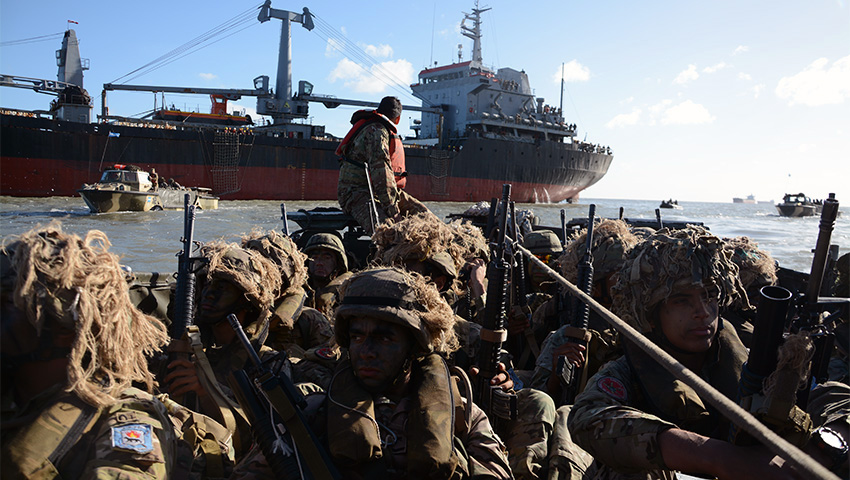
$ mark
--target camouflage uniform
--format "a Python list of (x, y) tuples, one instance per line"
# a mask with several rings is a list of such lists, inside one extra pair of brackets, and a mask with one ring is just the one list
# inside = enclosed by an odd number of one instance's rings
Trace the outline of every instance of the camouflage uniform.
[(151, 395), (134, 388), (129, 388), (112, 404), (99, 409), (86, 404), (74, 395), (57, 388), (42, 394), (24, 406), (18, 408), (11, 399), (11, 391), (4, 389), (2, 440), (2, 478), (95, 478), (156, 479), (172, 479), (177, 442), (166, 408)]
[[(410, 328), (413, 345), (410, 375), (405, 393), (395, 405), (378, 394), (373, 395), (364, 390), (348, 359), (337, 367), (327, 395), (318, 394), (319, 403), (308, 398), (308, 418), (312, 418), (314, 431), (324, 440), (334, 461), (350, 478), (406, 478), (428, 474), (436, 478), (465, 478), (478, 475), (500, 478), (512, 478), (504, 453), (504, 447), (482, 411), (462, 397), (441, 356), (456, 348), (451, 323), (451, 309), (439, 299), (437, 291), (420, 276), (392, 268), (381, 268), (358, 273), (346, 284), (336, 320), (336, 340), (343, 347), (349, 347), (348, 325), (352, 318), (369, 318)], [(272, 478), (261, 454), (253, 455), (238, 466), (232, 478)]]
[[(368, 165), (372, 190), (378, 216), (375, 226), (400, 213), (416, 213), (428, 211), (423, 204), (397, 187), (395, 177), (391, 167), (389, 151), (390, 132), (380, 123), (374, 122), (367, 125), (355, 136), (346, 152), (347, 158), (362, 165)], [(356, 166), (345, 160), (341, 160), (341, 164), (338, 185), (338, 199), (341, 209), (356, 219), (361, 226), (371, 235), (373, 231), (370, 212), (372, 205), (364, 167)]]
[(344, 246), (338, 236), (330, 233), (318, 233), (311, 236), (304, 248), (304, 252), (308, 255), (314, 252), (325, 251), (332, 253), (336, 259), (336, 271), (332, 273), (328, 283), (321, 285), (311, 276), (307, 282), (312, 289), (308, 294), (307, 305), (318, 310), (330, 318), (339, 301), (339, 291), (341, 286), (352, 274), (348, 270), (348, 261)]

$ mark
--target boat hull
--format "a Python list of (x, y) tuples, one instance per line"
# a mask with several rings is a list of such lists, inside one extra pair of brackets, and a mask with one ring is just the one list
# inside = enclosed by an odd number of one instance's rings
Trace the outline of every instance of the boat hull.
[(80, 189), (78, 192), (88, 206), (92, 213), (108, 213), (124, 211), (143, 212), (159, 208), (161, 209), (159, 198), (156, 193), (142, 192), (134, 192), (113, 190), (91, 189)]
[(807, 217), (816, 215), (818, 212), (816, 207), (812, 205), (784, 205), (780, 204), (775, 206), (781, 216), (790, 217)]
[[(226, 131), (211, 129), (175, 129), (64, 122), (3, 114), (0, 135), (0, 195), (20, 196), (73, 195), (79, 186), (97, 176), (110, 163), (134, 164), (148, 171), (154, 167), (162, 179), (173, 179), (184, 185), (212, 185), (212, 194), (226, 200), (335, 200), (339, 163), (334, 151), (339, 143), (332, 140), (293, 138), (260, 131)], [(606, 174), (613, 156), (579, 150), (570, 144), (547, 141), (528, 142), (505, 139), (471, 137), (449, 149), (406, 147), (408, 175), (407, 192), (424, 201), (450, 201), (467, 202), (499, 196), (503, 183), (512, 183), (512, 198), (519, 202), (555, 202), (575, 198), (582, 190), (595, 183)]]

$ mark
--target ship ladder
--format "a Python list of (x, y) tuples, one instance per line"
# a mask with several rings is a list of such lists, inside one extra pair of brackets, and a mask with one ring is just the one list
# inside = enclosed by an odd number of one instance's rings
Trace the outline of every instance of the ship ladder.
[(214, 158), (211, 170), (214, 192), (218, 195), (223, 195), (238, 192), (240, 189), (237, 176), (239, 159), (239, 133), (234, 131), (222, 130), (215, 131), (214, 148)]
[(432, 149), (429, 155), (430, 195), (437, 195), (446, 196), (449, 194), (448, 189), (449, 152), (445, 150), (436, 149)]

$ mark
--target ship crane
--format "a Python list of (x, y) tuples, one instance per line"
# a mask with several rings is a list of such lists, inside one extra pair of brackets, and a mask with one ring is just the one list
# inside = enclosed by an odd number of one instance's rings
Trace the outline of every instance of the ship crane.
[(58, 95), (63, 92), (66, 88), (73, 86), (73, 84), (54, 80), (41, 79), (1, 74), (0, 75), (0, 86), (4, 86), (31, 89), (39, 93)]

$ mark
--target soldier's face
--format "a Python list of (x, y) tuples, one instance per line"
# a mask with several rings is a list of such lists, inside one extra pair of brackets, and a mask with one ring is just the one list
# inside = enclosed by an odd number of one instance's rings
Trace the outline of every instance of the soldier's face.
[(413, 346), (413, 340), (407, 329), (399, 325), (368, 317), (359, 317), (351, 320), (349, 331), (350, 342), (349, 353), (354, 373), (363, 387), (371, 393), (383, 393), (395, 385), (405, 371), (406, 363), (410, 359)]
[(215, 323), (224, 319), (229, 313), (235, 313), (245, 300), (243, 292), (230, 282), (218, 278), (214, 278), (207, 283), (202, 291), (200, 303), (198, 310), (198, 323)]
[(669, 298), (664, 301), (659, 311), (659, 319), (662, 330), (666, 337), (674, 346), (691, 353), (701, 353), (707, 351), (711, 346), (718, 328), (718, 292), (714, 289), (708, 290), (702, 287), (689, 287), (674, 292)]
[(336, 256), (329, 250), (325, 249), (321, 249), (310, 254), (309, 258), (310, 260), (308, 268), (310, 276), (321, 278), (329, 278), (337, 268)]

